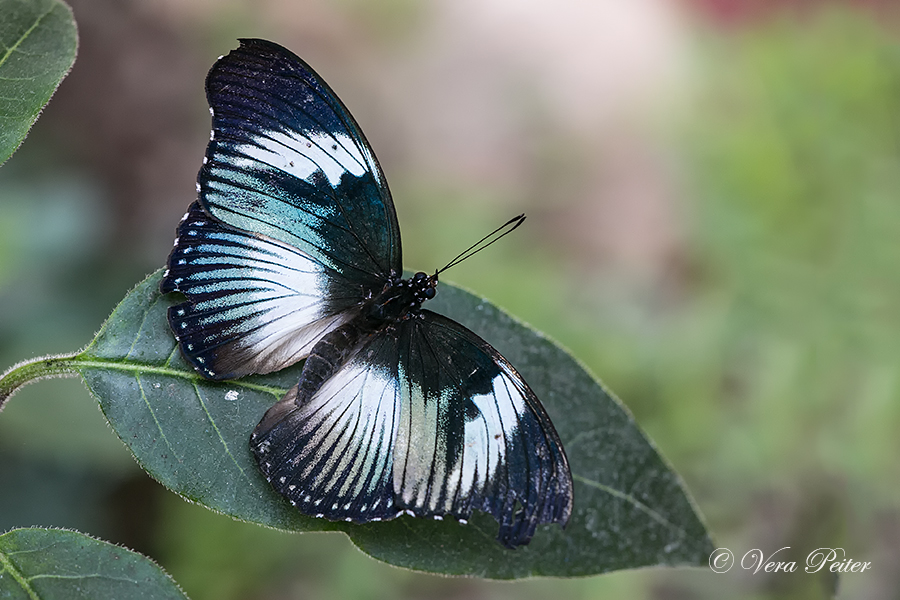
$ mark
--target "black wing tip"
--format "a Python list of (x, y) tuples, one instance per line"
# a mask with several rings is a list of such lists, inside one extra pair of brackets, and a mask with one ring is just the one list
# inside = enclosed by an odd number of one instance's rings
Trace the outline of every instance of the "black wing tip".
[(261, 57), (272, 61), (285, 60), (289, 63), (295, 61), (305, 64), (295, 53), (283, 46), (275, 42), (259, 38), (239, 38), (239, 47), (229, 53), (229, 55), (237, 53), (237, 54), (250, 53), (255, 57)]
[(205, 82), (208, 102), (213, 106), (213, 94), (217, 92), (220, 86), (227, 86), (227, 83), (217, 82), (225, 73), (236, 68), (246, 68), (259, 69), (259, 66), (251, 67), (255, 59), (264, 58), (268, 64), (275, 56), (282, 56), (286, 53), (291, 54), (287, 49), (273, 42), (257, 38), (239, 38), (239, 46), (218, 58), (209, 70)]
[(268, 68), (279, 62), (286, 68), (298, 63), (308, 70), (308, 65), (296, 54), (282, 45), (272, 41), (260, 38), (238, 38), (239, 46), (219, 58), (212, 67), (207, 77), (207, 87), (223, 66), (231, 64), (247, 65), (249, 57), (258, 60), (262, 59), (266, 64)]
[(239, 45), (228, 53), (220, 57), (216, 62), (216, 64), (236, 59), (240, 60), (241, 56), (249, 52), (256, 56), (295, 56), (294, 53), (278, 43), (268, 40), (260, 38), (238, 38)]
[[(273, 81), (281, 79), (293, 80), (299, 77), (307, 85), (317, 88), (327, 88), (327, 84), (317, 75), (310, 65), (289, 49), (275, 42), (259, 38), (239, 38), (239, 46), (219, 58), (210, 68), (205, 81), (205, 87), (208, 104), (215, 109), (219, 104), (222, 94), (228, 95), (236, 90), (240, 91), (243, 85), (254, 82), (261, 83), (265, 86), (275, 85)], [(207, 157), (214, 143), (213, 139), (208, 149)]]
[(283, 46), (275, 42), (261, 38), (238, 38), (239, 44), (238, 50), (243, 49), (248, 49), (263, 50), (279, 54), (283, 54), (285, 53), (293, 55), (291, 51), (287, 49)]

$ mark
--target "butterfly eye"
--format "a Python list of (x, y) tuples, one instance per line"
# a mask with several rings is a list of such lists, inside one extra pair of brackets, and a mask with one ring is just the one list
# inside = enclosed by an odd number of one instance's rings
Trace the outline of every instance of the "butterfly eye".
[(425, 289), (424, 294), (425, 298), (427, 299), (431, 299), (435, 297), (436, 293), (436, 292), (435, 288), (431, 287)]

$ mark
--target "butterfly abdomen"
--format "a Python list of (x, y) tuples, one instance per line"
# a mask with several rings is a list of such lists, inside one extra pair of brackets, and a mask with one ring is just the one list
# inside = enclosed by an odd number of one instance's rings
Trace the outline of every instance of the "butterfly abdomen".
[(355, 351), (361, 340), (365, 335), (365, 331), (360, 327), (359, 316), (357, 318), (341, 326), (330, 332), (314, 345), (305, 363), (297, 386), (296, 403), (303, 404), (319, 390), (324, 382), (330, 378), (347, 360)]
[(432, 297), (436, 281), (431, 281), (423, 272), (408, 280), (390, 280), (379, 294), (362, 304), (358, 313), (348, 322), (325, 335), (312, 349), (303, 368), (297, 389), (296, 402), (302, 405), (317, 392), (321, 387), (356, 351), (365, 338), (407, 318), (418, 311), (423, 300)]

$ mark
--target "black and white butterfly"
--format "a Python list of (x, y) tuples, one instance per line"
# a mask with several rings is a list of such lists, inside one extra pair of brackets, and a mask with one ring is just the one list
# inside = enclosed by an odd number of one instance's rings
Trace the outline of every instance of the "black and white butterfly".
[(509, 548), (528, 543), (540, 522), (566, 524), (572, 508), (572, 480), (563, 447), (543, 407), (515, 368), (488, 343), (455, 321), (420, 307), (435, 295), (438, 273), (402, 280), (401, 244), (398, 223), (385, 178), (365, 137), (341, 101), (306, 63), (275, 42), (242, 40), (239, 48), (215, 62), (205, 82), (214, 127), (198, 179), (198, 199), (183, 217), (161, 286), (162, 293), (181, 291), (188, 300), (169, 310), (169, 321), (185, 357), (202, 375), (217, 380), (273, 372), (306, 358), (298, 384), (267, 412), (251, 435), (250, 446), (264, 476), (305, 515), (360, 523), (391, 519), (405, 513), (421, 517), (468, 519), (475, 510), (490, 513), (500, 524), (498, 540)]

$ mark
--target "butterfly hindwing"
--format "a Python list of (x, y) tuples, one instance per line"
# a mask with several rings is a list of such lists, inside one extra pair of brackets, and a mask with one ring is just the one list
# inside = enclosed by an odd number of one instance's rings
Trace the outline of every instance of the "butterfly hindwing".
[(421, 318), (411, 319), (401, 326), (400, 367), (401, 415), (394, 453), (394, 488), (398, 507), (422, 516), (447, 515), (466, 520), (474, 508), (489, 513), (500, 522), (499, 542), (510, 547), (529, 542), (538, 523), (555, 522), (565, 525), (571, 512), (572, 483), (567, 460), (557, 433), (533, 391), (504, 357), (485, 341), (455, 321), (423, 309)]
[(338, 273), (317, 262), (300, 250), (261, 236), (249, 234), (223, 225), (205, 213), (198, 203), (194, 203), (182, 220), (161, 286), (162, 293), (178, 291), (186, 295), (189, 301), (169, 308), (169, 321), (185, 355), (205, 376), (216, 379), (234, 378), (251, 373), (268, 373), (288, 366), (308, 354), (312, 346), (322, 335), (347, 320), (346, 310), (357, 302), (361, 292)]
[(251, 438), (251, 447), (263, 472), (275, 489), (288, 498), (293, 505), (306, 514), (337, 520), (364, 522), (394, 518), (397, 512), (393, 502), (392, 473), (393, 447), (400, 410), (396, 363), (372, 362), (365, 357), (390, 353), (391, 339), (379, 335), (352, 357), (309, 398), (297, 402), (296, 387), (266, 413)]
[(547, 415), (524, 380), (495, 349), (458, 323), (429, 311), (422, 311), (419, 317), (408, 319), (363, 341), (350, 359), (306, 402), (294, 403), (292, 392), (263, 418), (250, 444), (271, 484), (304, 513), (359, 522), (392, 518), (404, 512), (423, 517), (468, 519), (475, 509), (489, 513), (501, 523), (498, 539), (509, 548), (529, 542), (539, 522), (567, 522), (572, 503), (572, 482), (561, 443)]
[(279, 45), (262, 40), (241, 40), (241, 46), (216, 62), (206, 80), (207, 95), (213, 117), (213, 132), (198, 179), (201, 204), (212, 216), (236, 228), (266, 235), (303, 251), (330, 268), (343, 273), (371, 289), (379, 288), (392, 271), (399, 273), (402, 269), (400, 238), (395, 211), (384, 176), (362, 132), (340, 100), (304, 61)]

